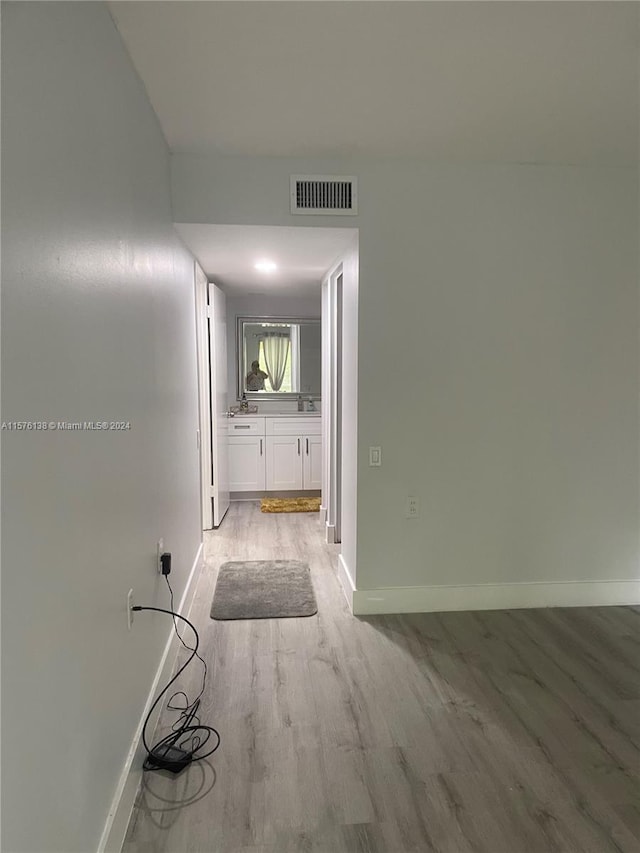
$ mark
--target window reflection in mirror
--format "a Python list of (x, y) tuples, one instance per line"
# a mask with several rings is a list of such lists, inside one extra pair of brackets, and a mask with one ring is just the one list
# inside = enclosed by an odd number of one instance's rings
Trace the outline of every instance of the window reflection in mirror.
[(299, 394), (319, 398), (321, 385), (321, 348), (320, 321), (294, 318), (245, 317), (238, 319), (238, 395), (244, 393), (250, 396), (279, 396), (283, 394)]

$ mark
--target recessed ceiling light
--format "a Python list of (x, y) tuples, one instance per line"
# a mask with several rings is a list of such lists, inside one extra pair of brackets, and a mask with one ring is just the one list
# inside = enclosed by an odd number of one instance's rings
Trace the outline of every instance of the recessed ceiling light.
[(277, 266), (274, 262), (269, 260), (264, 259), (259, 261), (254, 264), (255, 269), (261, 272), (268, 273), (274, 272), (277, 268)]

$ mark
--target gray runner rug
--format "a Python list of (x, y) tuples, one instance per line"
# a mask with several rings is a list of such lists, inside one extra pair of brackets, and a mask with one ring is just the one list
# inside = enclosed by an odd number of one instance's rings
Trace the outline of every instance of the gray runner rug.
[(313, 615), (318, 611), (308, 565), (303, 562), (292, 560), (263, 560), (259, 561), (240, 561), (223, 563), (219, 571), (210, 616), (217, 620), (227, 620), (304, 617)]

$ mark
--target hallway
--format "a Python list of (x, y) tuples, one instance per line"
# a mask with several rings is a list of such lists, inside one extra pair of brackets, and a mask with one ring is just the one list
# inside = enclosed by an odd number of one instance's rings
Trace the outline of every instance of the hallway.
[[(605, 852), (636, 853), (640, 844), (640, 816), (635, 805), (640, 681), (637, 664), (638, 608), (599, 608), (431, 614), (357, 618), (350, 615), (335, 573), (338, 546), (326, 546), (317, 514), (261, 515), (258, 503), (233, 504), (221, 528), (206, 535), (206, 567), (200, 579), (191, 616), (201, 633), (201, 651), (211, 667), (200, 719), (221, 731), (221, 748), (205, 763), (197, 764), (175, 779), (147, 773), (123, 849), (127, 853), (396, 853), (485, 851), (489, 853)], [(306, 619), (215, 622), (208, 617), (218, 567), (226, 559), (302, 559), (309, 562), (319, 608), (317, 615)], [(198, 689), (201, 667), (192, 663), (190, 690)]]

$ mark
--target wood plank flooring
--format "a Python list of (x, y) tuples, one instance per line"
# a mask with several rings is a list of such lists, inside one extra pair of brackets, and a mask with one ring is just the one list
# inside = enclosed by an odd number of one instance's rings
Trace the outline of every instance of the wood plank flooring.
[[(337, 546), (326, 546), (317, 514), (260, 514), (258, 503), (233, 504), (221, 528), (206, 537), (206, 563), (191, 615), (199, 630), (210, 673), (201, 717), (220, 731), (223, 745), (208, 761), (194, 765), (177, 778), (147, 773), (128, 831), (123, 853), (548, 853), (638, 853), (640, 847), (639, 769), (640, 765), (640, 609), (622, 607), (449, 613), (356, 618), (350, 615), (336, 576)], [(305, 559), (310, 566), (319, 608), (317, 616), (301, 619), (217, 622), (208, 618), (218, 566), (227, 559)], [(193, 664), (187, 688), (197, 690), (202, 672)], [(165, 728), (175, 719), (166, 711), (162, 723)]]

